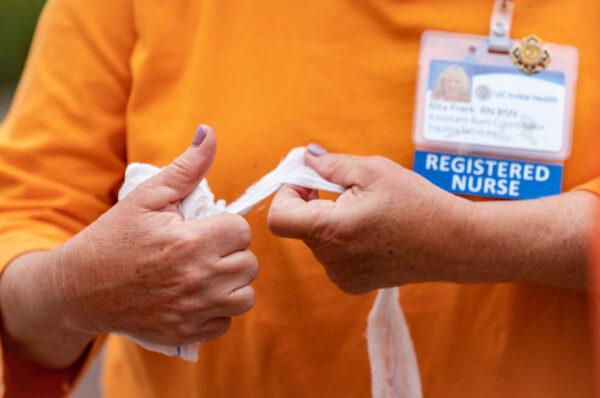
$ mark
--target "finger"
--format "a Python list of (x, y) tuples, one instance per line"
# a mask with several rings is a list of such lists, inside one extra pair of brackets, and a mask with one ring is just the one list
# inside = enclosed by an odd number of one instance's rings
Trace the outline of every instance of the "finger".
[(255, 292), (252, 286), (247, 285), (234, 291), (228, 296), (227, 300), (227, 304), (225, 308), (224, 308), (228, 315), (232, 316), (236, 316), (244, 314), (248, 311), (254, 306), (255, 302)]
[(346, 188), (357, 186), (361, 188), (367, 186), (369, 182), (366, 178), (367, 177), (364, 168), (364, 157), (341, 154), (334, 154), (328, 153), (323, 149), (315, 144), (310, 144), (306, 152), (305, 159), (305, 163), (328, 181), (341, 185)]
[[(196, 313), (190, 313), (189, 318), (190, 322), (197, 324), (202, 323), (208, 319), (223, 317), (237, 316), (246, 312), (254, 305), (255, 299), (255, 295), (254, 290), (251, 285), (246, 284), (233, 290), (225, 286), (220, 282), (214, 282), (220, 285), (215, 287), (214, 291), (210, 293), (213, 298), (209, 307)], [(192, 299), (195, 306), (202, 302), (206, 302), (206, 298), (202, 294), (198, 294)]]
[(295, 186), (284, 185), (278, 191), (273, 200), (269, 211), (268, 220), (269, 229), (274, 235), (284, 237), (303, 239), (310, 237), (318, 227), (324, 223), (327, 215), (333, 205), (333, 202), (322, 200), (314, 200), (307, 202), (303, 199), (300, 191)]
[(238, 215), (228, 214), (222, 214), (209, 217), (199, 220), (188, 220), (184, 222), (183, 226), (198, 237), (202, 244), (219, 257), (223, 257), (239, 251), (244, 251), (251, 244), (252, 233), (249, 223), (242, 217)]
[(222, 258), (216, 265), (221, 272), (226, 276), (229, 287), (228, 291), (234, 291), (250, 284), (257, 277), (259, 269), (259, 263), (255, 254), (248, 250), (243, 251), (239, 251)]
[(197, 131), (191, 146), (158, 174), (141, 185), (132, 194), (139, 204), (151, 210), (161, 209), (188, 196), (198, 185), (210, 168), (216, 152), (216, 139), (213, 131), (209, 126), (201, 125)]

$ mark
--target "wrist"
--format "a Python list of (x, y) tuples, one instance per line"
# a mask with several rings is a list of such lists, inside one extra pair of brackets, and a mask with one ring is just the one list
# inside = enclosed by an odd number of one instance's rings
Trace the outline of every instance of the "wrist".
[(65, 322), (67, 312), (56, 285), (56, 279), (53, 272), (55, 265), (55, 251), (27, 253), (13, 260), (7, 267), (0, 280), (0, 305), (2, 316), (2, 341), (6, 349), (19, 353), (46, 367), (53, 368), (62, 368), (71, 364), (94, 337), (69, 327), (69, 323)]
[[(51, 292), (53, 292), (51, 276), (48, 272), (47, 262), (43, 260), (48, 252), (31, 252), (18, 257), (8, 264), (3, 273), (0, 282), (0, 303), (4, 332), (12, 340), (26, 340), (29, 334), (39, 327), (38, 323), (54, 316), (47, 310), (52, 307), (51, 303), (55, 302)], [(30, 316), (25, 316), (25, 310)]]
[(85, 292), (93, 273), (80, 269), (85, 266), (87, 258), (80, 251), (75, 237), (53, 252), (52, 269), (51, 273), (54, 284), (55, 292), (53, 296), (62, 310), (61, 321), (62, 328), (71, 333), (76, 333), (88, 339), (92, 339), (96, 336), (108, 331), (100, 329), (94, 319), (94, 315), (87, 304), (86, 299), (89, 295)]
[(507, 282), (506, 274), (509, 270), (510, 265), (515, 263), (514, 258), (514, 251), (518, 249), (511, 244), (513, 240), (521, 231), (517, 221), (522, 219), (523, 214), (517, 208), (510, 212), (504, 211), (507, 202), (499, 202), (479, 201), (470, 203), (467, 207), (468, 211), (464, 213), (461, 241), (461, 253), (459, 269), (460, 275), (459, 283), (474, 283)]
[(586, 258), (588, 251), (587, 245), (593, 211), (597, 198), (591, 194), (574, 192), (552, 197), (527, 201), (497, 201), (479, 202), (475, 204), (471, 223), (473, 231), (471, 242), (470, 255), (472, 272), (470, 282), (517, 282), (534, 283), (578, 289), (584, 289), (586, 277)]
[(438, 240), (439, 244), (436, 251), (443, 256), (438, 263), (442, 271), (440, 280), (457, 283), (471, 283), (478, 282), (480, 277), (477, 264), (478, 251), (482, 249), (476, 242), (476, 237), (480, 235), (480, 230), (485, 222), (479, 207), (480, 203), (452, 195), (445, 220), (441, 227), (438, 227)]

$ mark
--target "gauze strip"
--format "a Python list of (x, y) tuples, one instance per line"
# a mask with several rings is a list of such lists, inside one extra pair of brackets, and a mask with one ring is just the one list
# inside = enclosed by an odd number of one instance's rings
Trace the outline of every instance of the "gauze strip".
[[(407, 324), (400, 308), (398, 288), (379, 290), (374, 306), (369, 315), (367, 332), (368, 348), (372, 378), (372, 392), (374, 398), (416, 398), (421, 397), (421, 390), (418, 366)], [(284, 184), (290, 184), (312, 189), (337, 193), (343, 193), (345, 188), (325, 180), (312, 169), (304, 164), (305, 148), (299, 147), (292, 150), (276, 168), (246, 190), (244, 194), (228, 206), (222, 199), (216, 202), (206, 180), (203, 180), (193, 192), (179, 204), (178, 208), (184, 219), (199, 219), (218, 214), (227, 213), (243, 215), (279, 189)], [(119, 201), (143, 182), (159, 173), (161, 169), (148, 164), (132, 163), (127, 168), (124, 182), (119, 192)], [(126, 336), (148, 350), (171, 356), (179, 356), (189, 361), (198, 361), (198, 345), (169, 346), (159, 345), (142, 341), (132, 336)]]
[(399, 303), (399, 288), (379, 289), (374, 305), (369, 314), (367, 329), (368, 351), (371, 369), (372, 386), (372, 398), (406, 397), (415, 398), (422, 396), (418, 363), (407, 324)]

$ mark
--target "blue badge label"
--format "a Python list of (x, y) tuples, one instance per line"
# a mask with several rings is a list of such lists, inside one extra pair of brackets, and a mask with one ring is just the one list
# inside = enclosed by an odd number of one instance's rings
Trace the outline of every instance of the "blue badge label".
[(442, 189), (456, 194), (480, 196), (510, 199), (532, 199), (559, 194), (562, 189), (563, 166), (559, 165), (537, 163), (531, 162), (452, 154), (437, 152), (415, 151), (414, 171)]

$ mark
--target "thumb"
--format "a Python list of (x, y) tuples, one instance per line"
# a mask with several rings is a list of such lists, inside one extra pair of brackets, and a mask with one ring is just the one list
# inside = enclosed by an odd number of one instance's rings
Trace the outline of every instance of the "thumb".
[(329, 153), (323, 148), (317, 144), (311, 144), (307, 146), (305, 158), (305, 163), (316, 171), (320, 175), (327, 180), (340, 185), (347, 189), (356, 186), (363, 188), (367, 186), (369, 182), (367, 178), (365, 166), (363, 157), (341, 154), (333, 154)]
[(215, 156), (216, 148), (216, 138), (212, 128), (206, 125), (199, 125), (191, 146), (158, 174), (140, 186), (139, 193), (135, 197), (142, 206), (153, 210), (163, 208), (188, 196), (198, 185), (209, 170)]

